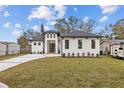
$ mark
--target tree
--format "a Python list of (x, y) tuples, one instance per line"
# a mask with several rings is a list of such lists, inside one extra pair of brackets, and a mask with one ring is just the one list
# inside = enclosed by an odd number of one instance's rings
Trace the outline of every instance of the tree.
[(120, 25), (114, 25), (113, 28), (113, 34), (117, 36), (115, 37), (118, 39), (124, 39), (124, 27)]
[(78, 19), (76, 17), (72, 16), (67, 19), (63, 18), (62, 19), (58, 19), (56, 20), (55, 29), (58, 29), (56, 30), (60, 32), (64, 31), (71, 32), (69, 31), (77, 30), (78, 23)]
[(21, 53), (25, 53), (31, 51), (28, 49), (27, 51), (28, 46), (29, 48), (29, 43), (28, 39), (24, 36), (22, 36), (18, 38), (18, 43), (20, 46), (20, 51)]
[(120, 19), (122, 20), (118, 20), (112, 27), (113, 32), (113, 36), (117, 39), (124, 39), (124, 19)]
[(58, 19), (56, 20), (56, 24), (54, 26), (56, 30), (57, 28), (57, 31), (61, 32), (66, 31), (70, 31), (70, 29), (66, 19), (64, 18), (60, 19)]
[(105, 26), (98, 34), (102, 36), (104, 37), (102, 38), (112, 39), (113, 37), (113, 33), (112, 29), (113, 25), (111, 24), (107, 24), (109, 25), (105, 25)]
[(71, 16), (71, 17), (64, 19), (66, 18), (58, 19), (56, 20), (55, 29), (58, 29), (56, 30), (61, 32), (63, 31), (66, 32), (64, 31), (68, 32), (73, 31), (76, 30), (74, 31), (78, 30), (88, 32), (94, 31), (93, 30), (97, 24), (96, 21), (91, 19), (86, 21), (82, 20), (80, 20), (74, 16)]
[(81, 31), (88, 32), (92, 32), (97, 25), (97, 22), (95, 20), (89, 19), (87, 21), (81, 20), (79, 23), (79, 27)]

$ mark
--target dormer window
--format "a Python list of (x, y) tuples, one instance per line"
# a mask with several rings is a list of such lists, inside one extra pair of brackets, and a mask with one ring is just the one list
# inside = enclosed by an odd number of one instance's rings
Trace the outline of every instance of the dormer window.
[(54, 37), (55, 39), (55, 35), (54, 33)]
[(36, 42), (34, 42), (34, 45), (36, 45)]
[(38, 45), (41, 45), (40, 41)]
[(52, 38), (52, 34), (50, 34), (50, 38)]
[(49, 34), (47, 34), (47, 38), (49, 38)]

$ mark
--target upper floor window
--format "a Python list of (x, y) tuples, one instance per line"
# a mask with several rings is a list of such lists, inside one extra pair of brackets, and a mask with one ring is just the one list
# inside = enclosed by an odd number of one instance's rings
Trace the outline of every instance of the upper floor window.
[(91, 40), (91, 48), (94, 49), (95, 49), (95, 40)]
[(47, 38), (49, 38), (49, 34), (47, 34)]
[(50, 38), (52, 38), (52, 34), (50, 34)]
[(55, 35), (54, 33), (54, 37), (55, 39)]
[(82, 49), (82, 40), (78, 40), (78, 49)]
[(69, 49), (69, 40), (65, 40), (65, 49)]
[(39, 45), (41, 45), (40, 41), (38, 44)]
[(34, 45), (36, 45), (36, 42), (34, 42)]

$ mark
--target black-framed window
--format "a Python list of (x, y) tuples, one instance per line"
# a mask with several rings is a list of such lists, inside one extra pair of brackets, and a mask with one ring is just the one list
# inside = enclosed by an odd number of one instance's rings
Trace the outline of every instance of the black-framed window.
[(82, 49), (82, 40), (78, 40), (78, 49)]
[(52, 38), (52, 34), (50, 34), (50, 38)]
[(65, 40), (65, 49), (69, 49), (69, 40)]
[(95, 40), (91, 40), (91, 48), (94, 49), (95, 49)]
[(34, 42), (34, 45), (36, 45), (36, 42)]
[(49, 38), (49, 34), (47, 34), (47, 38)]
[(38, 44), (39, 45), (41, 45), (40, 41)]
[(55, 35), (54, 33), (54, 37), (55, 39)]

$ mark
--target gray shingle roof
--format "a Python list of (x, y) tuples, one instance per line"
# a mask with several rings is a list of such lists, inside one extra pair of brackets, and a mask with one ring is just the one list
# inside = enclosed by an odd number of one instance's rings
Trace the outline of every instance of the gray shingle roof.
[(10, 44), (15, 44), (17, 43), (13, 42), (1, 41), (0, 43), (7, 45)]
[(87, 36), (90, 37), (101, 37), (95, 34), (91, 33), (90, 33), (79, 31), (71, 31), (73, 32), (64, 33), (66, 32), (61, 32), (60, 35), (62, 37), (83, 37)]
[(123, 44), (124, 42), (124, 40), (105, 40), (101, 42), (100, 45), (104, 43), (105, 42), (109, 43), (110, 45)]
[(122, 44), (124, 44), (124, 40), (111, 40), (111, 45)]
[(34, 36), (32, 40), (30, 41), (43, 41), (44, 37), (42, 34), (37, 35), (39, 36)]

